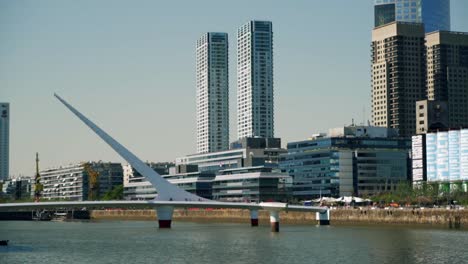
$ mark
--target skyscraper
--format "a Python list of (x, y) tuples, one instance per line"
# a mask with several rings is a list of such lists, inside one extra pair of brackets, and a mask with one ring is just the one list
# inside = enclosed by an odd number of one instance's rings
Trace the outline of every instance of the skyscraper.
[(197, 97), (197, 152), (202, 153), (226, 150), (229, 148), (229, 112), (228, 55), (228, 37), (227, 33), (214, 33), (210, 32), (204, 34), (198, 39), (196, 47), (196, 75)]
[(10, 113), (9, 108), (9, 103), (0, 103), (0, 180), (6, 180), (9, 176), (9, 117)]
[(251, 137), (274, 137), (273, 68), (273, 40), (272, 23), (268, 21), (249, 21), (238, 29), (237, 36), (237, 124), (238, 138)]
[(431, 32), (439, 30), (450, 30), (450, 0), (375, 0), (374, 10), (375, 28), (394, 21), (412, 22), (419, 23), (424, 23), (425, 27), (425, 32)]
[(468, 126), (468, 33), (442, 31), (426, 34), (427, 66), (427, 96), (429, 100), (447, 101), (448, 105), (448, 112), (449, 126), (452, 127)]
[(372, 33), (372, 120), (374, 125), (393, 128), (397, 128), (401, 136), (409, 137), (415, 133), (415, 125), (416, 119), (415, 115), (416, 101), (424, 99), (426, 95), (425, 82), (425, 64), (424, 27), (421, 23), (394, 22), (380, 27), (375, 28)]

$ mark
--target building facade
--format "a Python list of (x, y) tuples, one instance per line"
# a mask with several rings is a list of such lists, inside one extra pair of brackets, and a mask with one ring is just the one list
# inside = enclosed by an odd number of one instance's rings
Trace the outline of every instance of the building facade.
[(414, 110), (416, 106), (416, 101), (426, 99), (426, 79), (424, 35), (424, 29), (422, 24), (414, 23), (394, 22), (380, 27), (375, 28), (372, 33), (372, 121), (374, 126), (378, 126), (398, 129), (400, 136), (409, 137), (416, 133), (416, 114)]
[(80, 201), (85, 200), (98, 200), (107, 192), (111, 190), (115, 187), (123, 184), (123, 171), (120, 163), (90, 162), (83, 162), (64, 166), (47, 169), (40, 172), (43, 189), (42, 197), (45, 199), (60, 199)]
[[(169, 175), (161, 175), (166, 179), (173, 184), (181, 188), (198, 196), (203, 197), (208, 199), (212, 199), (212, 181), (215, 177), (214, 173), (206, 172), (200, 172), (196, 171), (194, 172), (180, 173)], [(157, 198), (157, 190), (142, 176), (130, 178), (129, 182), (124, 184), (124, 200), (151, 200)]]
[[(129, 164), (121, 166), (123, 167), (124, 181), (124, 200), (150, 200), (155, 198), (157, 194), (156, 189), (137, 171)], [(147, 162), (146, 165), (162, 176), (169, 174), (169, 171), (174, 167), (174, 163), (168, 162)]]
[(264, 165), (268, 167), (277, 167), (280, 154), (286, 152), (286, 150), (281, 148), (281, 140), (278, 138), (244, 138), (232, 143), (231, 144), (231, 150), (209, 153), (197, 154), (176, 158), (176, 168), (180, 165), (196, 165), (199, 171), (209, 171), (217, 173), (219, 171), (227, 169), (233, 169), (245, 167), (259, 166)]
[(424, 134), (431, 131), (443, 130), (447, 130), (449, 127), (449, 115), (448, 106), (446, 101), (430, 100), (421, 100), (416, 102), (416, 134)]
[(203, 153), (226, 150), (229, 148), (229, 83), (228, 60), (228, 37), (227, 33), (220, 33), (211, 32), (203, 34), (198, 40), (196, 47), (196, 74), (197, 96), (197, 153)]
[(9, 133), (10, 127), (9, 129), (10, 112), (9, 103), (0, 103), (0, 181), (9, 179)]
[(408, 180), (409, 173), (409, 152), (411, 148), (411, 141), (397, 136), (397, 131), (392, 129), (364, 126), (353, 126), (336, 129), (331, 129), (328, 136), (318, 136), (302, 141), (287, 143), (288, 153), (281, 156), (280, 167), (282, 171), (288, 173), (293, 179), (293, 196), (299, 200), (313, 199), (322, 196), (334, 197), (343, 196), (355, 196), (395, 190), (399, 182)]
[[(216, 173), (208, 171), (199, 172), (195, 165), (195, 168), (181, 174), (178, 170), (175, 174), (163, 175), (163, 177), (173, 184), (187, 191), (204, 198), (223, 201), (238, 202), (284, 201), (287, 201), (291, 195), (292, 178), (287, 174), (279, 172), (265, 166), (251, 167), (247, 167), (236, 169), (221, 170)], [(142, 177), (134, 177), (125, 185), (124, 192), (124, 196), (126, 200), (150, 200), (157, 197), (157, 190), (147, 181)], [(187, 168), (191, 168), (190, 164)]]
[(238, 53), (237, 62), (237, 130), (239, 139), (246, 137), (265, 137), (270, 138), (274, 137), (274, 104), (273, 81), (273, 40), (272, 23), (268, 21), (249, 21), (238, 29), (237, 34), (237, 49)]
[(2, 184), (2, 189), (0, 190), (2, 193), (0, 197), (3, 196), (14, 200), (29, 199), (32, 197), (32, 186), (33, 186), (31, 178), (27, 177), (21, 177), (12, 179), (5, 180)]
[[(175, 165), (174, 163), (170, 162), (146, 162), (147, 167), (148, 166), (156, 172), (161, 175), (165, 175), (169, 174), (170, 169), (174, 167)], [(129, 164), (126, 164), (122, 166), (123, 170), (123, 176), (124, 186), (133, 178), (142, 178), (144, 177)]]
[(212, 193), (213, 199), (222, 201), (233, 202), (270, 202), (274, 201), (279, 202), (286, 202), (291, 199), (292, 195), (292, 178), (286, 173), (282, 173), (271, 168), (263, 166), (259, 166), (257, 167), (247, 167), (220, 171), (212, 183)]
[(395, 21), (424, 23), (425, 27), (425, 32), (431, 32), (439, 30), (450, 30), (450, 0), (375, 0), (374, 11), (375, 28)]
[(468, 129), (453, 130), (434, 132), (421, 135), (413, 136), (412, 140), (413, 142), (413, 183), (417, 184), (421, 182), (425, 182), (439, 184), (449, 190), (461, 190), (468, 193)]
[(448, 109), (449, 127), (455, 128), (468, 126), (468, 33), (441, 31), (426, 34), (427, 64), (427, 99), (447, 102)]

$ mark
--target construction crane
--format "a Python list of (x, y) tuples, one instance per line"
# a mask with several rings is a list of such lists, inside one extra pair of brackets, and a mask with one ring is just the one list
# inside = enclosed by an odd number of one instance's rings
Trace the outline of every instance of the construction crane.
[(35, 202), (39, 202), (42, 195), (43, 187), (43, 186), (41, 183), (41, 179), (39, 171), (39, 156), (37, 152), (36, 153), (36, 172), (35, 177), (34, 194), (34, 198)]

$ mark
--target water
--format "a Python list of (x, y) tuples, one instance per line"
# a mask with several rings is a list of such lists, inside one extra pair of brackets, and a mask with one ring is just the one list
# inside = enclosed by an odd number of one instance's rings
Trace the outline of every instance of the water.
[(158, 230), (156, 222), (146, 221), (59, 222), (3, 221), (0, 225), (0, 240), (10, 239), (10, 247), (0, 247), (0, 263), (88, 263), (269, 263), (422, 263), (468, 263), (468, 232), (462, 230), (434, 229), (394, 226), (312, 226), (282, 225), (279, 233), (271, 233), (268, 226), (253, 228), (244, 224), (174, 222), (172, 230)]

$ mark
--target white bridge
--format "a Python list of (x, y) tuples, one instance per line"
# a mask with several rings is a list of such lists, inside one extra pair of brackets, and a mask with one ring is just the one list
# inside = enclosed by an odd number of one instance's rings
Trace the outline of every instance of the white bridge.
[(0, 211), (37, 210), (43, 209), (66, 208), (141, 208), (156, 208), (157, 215), (160, 228), (170, 228), (174, 208), (233, 208), (250, 210), (251, 220), (251, 226), (258, 226), (258, 210), (268, 210), (270, 213), (270, 220), (272, 231), (279, 232), (279, 211), (292, 211), (315, 212), (321, 225), (329, 225), (330, 221), (330, 210), (326, 207), (320, 207), (291, 205), (284, 203), (271, 202), (265, 203), (234, 203), (214, 201), (192, 194), (172, 184), (162, 177), (133, 154), (59, 96), (55, 94), (55, 97), (60, 101), (103, 140), (112, 148), (134, 168), (149, 181), (158, 192), (158, 196), (153, 200), (149, 201), (74, 201), (52, 202), (16, 203), (8, 203), (0, 204)]

